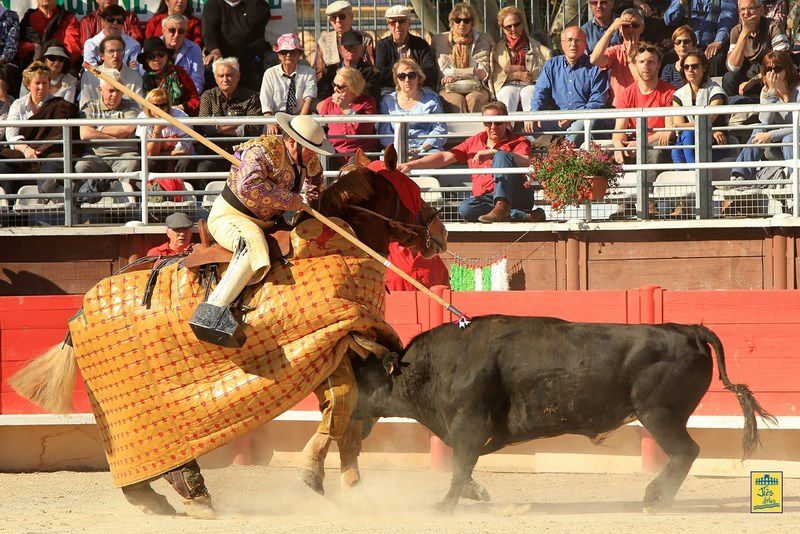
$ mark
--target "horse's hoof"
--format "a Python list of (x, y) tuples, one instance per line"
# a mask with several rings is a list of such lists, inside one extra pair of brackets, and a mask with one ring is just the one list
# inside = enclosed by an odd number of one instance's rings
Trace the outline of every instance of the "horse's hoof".
[(473, 481), (468, 485), (466, 486), (461, 496), (464, 498), (482, 502), (490, 502), (491, 498), (486, 489), (482, 486)]
[(202, 496), (192, 499), (184, 499), (184, 509), (188, 516), (199, 519), (215, 519), (215, 515), (210, 496)]
[(433, 506), (434, 510), (439, 513), (445, 515), (453, 515), (458, 501), (446, 499), (438, 503)]
[(136, 487), (122, 489), (127, 500), (146, 514), (159, 515), (176, 515), (176, 510), (167, 500), (164, 496), (156, 492), (147, 484)]
[(297, 478), (315, 492), (324, 497), (325, 493), (323, 483), (323, 479), (311, 470), (304, 467), (299, 467), (297, 473)]

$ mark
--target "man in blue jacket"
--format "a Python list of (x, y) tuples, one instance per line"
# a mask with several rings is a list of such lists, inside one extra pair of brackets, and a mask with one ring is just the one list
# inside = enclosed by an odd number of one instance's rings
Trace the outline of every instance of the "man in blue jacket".
[[(575, 26), (569, 26), (561, 32), (561, 44), (564, 54), (550, 59), (546, 61), (537, 80), (532, 101), (529, 110), (533, 112), (548, 110), (584, 110), (599, 109), (605, 107), (608, 100), (609, 90), (608, 72), (592, 64), (586, 54), (587, 36), (582, 28)], [(585, 125), (585, 120), (559, 120), (549, 121), (526, 122), (526, 131), (531, 132), (544, 130), (548, 131), (557, 130), (566, 131), (568, 140), (576, 144), (582, 142)]]

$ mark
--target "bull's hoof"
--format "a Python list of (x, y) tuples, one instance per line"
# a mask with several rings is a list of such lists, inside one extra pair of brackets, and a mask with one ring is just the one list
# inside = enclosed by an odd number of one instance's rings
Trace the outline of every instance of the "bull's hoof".
[(438, 503), (433, 506), (434, 510), (439, 513), (445, 515), (453, 515), (457, 504), (457, 500), (450, 499), (445, 499)]
[(482, 486), (474, 481), (472, 481), (466, 485), (461, 495), (464, 498), (482, 502), (490, 502), (491, 498), (486, 489)]
[(215, 519), (215, 515), (210, 496), (206, 495), (207, 496), (201, 496), (191, 499), (184, 499), (184, 509), (188, 516), (199, 519)]
[(312, 490), (322, 496), (324, 496), (325, 492), (323, 483), (323, 479), (311, 470), (305, 467), (299, 467), (297, 473), (297, 478), (305, 484)]

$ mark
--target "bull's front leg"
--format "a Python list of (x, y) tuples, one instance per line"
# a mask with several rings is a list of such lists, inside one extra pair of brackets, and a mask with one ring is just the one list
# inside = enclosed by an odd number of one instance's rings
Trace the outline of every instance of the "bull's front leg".
[(443, 500), (435, 506), (438, 511), (449, 514), (453, 513), (458, 503), (459, 499), (468, 489), (470, 484), (472, 484), (472, 472), (479, 456), (477, 452), (470, 447), (455, 445), (453, 453), (453, 473), (450, 490)]

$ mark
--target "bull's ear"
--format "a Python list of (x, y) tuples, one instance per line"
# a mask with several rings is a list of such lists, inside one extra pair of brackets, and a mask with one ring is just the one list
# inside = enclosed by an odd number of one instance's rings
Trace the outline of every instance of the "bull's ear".
[(397, 353), (391, 352), (384, 356), (381, 360), (384, 368), (388, 376), (395, 376), (400, 374), (401, 366), (401, 357)]

